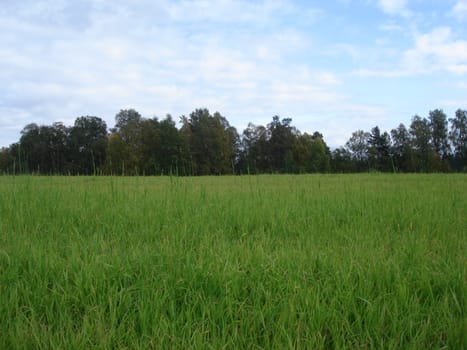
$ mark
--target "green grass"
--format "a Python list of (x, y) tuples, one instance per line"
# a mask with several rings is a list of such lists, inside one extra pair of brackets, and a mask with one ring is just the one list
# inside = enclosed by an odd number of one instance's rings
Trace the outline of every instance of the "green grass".
[(467, 176), (463, 175), (327, 175), (177, 178), (157, 177), (0, 177), (0, 349), (118, 349), (123, 348), (274, 349), (460, 349), (466, 347)]

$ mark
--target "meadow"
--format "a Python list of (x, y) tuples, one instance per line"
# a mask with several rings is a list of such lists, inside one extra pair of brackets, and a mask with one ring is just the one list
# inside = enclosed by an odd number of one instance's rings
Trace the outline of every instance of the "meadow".
[(461, 349), (466, 347), (467, 217), (467, 176), (460, 174), (401, 175), (362, 174), (358, 175), (281, 175), (206, 177), (72, 177), (0, 176), (0, 349), (408, 349)]

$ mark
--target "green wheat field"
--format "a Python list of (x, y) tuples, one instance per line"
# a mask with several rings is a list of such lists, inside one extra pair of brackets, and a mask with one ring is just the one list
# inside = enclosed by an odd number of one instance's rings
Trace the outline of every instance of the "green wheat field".
[(64, 177), (0, 176), (0, 349), (461, 349), (466, 347), (467, 217), (467, 176), (462, 174), (400, 175), (366, 174), (362, 175), (281, 175), (206, 177)]

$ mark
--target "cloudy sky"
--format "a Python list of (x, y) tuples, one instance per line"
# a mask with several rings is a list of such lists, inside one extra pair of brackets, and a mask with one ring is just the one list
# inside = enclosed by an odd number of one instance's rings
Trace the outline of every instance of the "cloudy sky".
[(273, 116), (290, 117), (301, 131), (321, 131), (330, 146), (341, 146), (356, 129), (368, 130), (377, 125), (388, 131), (402, 122), (409, 124), (412, 115), (426, 116), (431, 109), (442, 108), (451, 117), (457, 108), (467, 109), (467, 0), (289, 0), (198, 0), (0, 0), (0, 146), (7, 146), (19, 139), (21, 130), (27, 123), (50, 124), (59, 120), (70, 126), (78, 116), (98, 115), (112, 128), (115, 115), (120, 109), (135, 108), (145, 117), (173, 115), (175, 120), (199, 107), (221, 112), (241, 133), (248, 122), (267, 124)]

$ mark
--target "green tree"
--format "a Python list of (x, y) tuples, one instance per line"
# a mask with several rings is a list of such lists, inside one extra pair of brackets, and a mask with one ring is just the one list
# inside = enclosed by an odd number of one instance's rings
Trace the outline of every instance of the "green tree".
[(166, 174), (184, 174), (185, 165), (186, 161), (183, 158), (183, 148), (184, 150), (183, 140), (170, 114), (165, 117), (167, 118), (159, 122), (161, 145), (160, 144), (159, 161), (162, 172)]
[(397, 128), (391, 130), (392, 144), (392, 151), (395, 167), (397, 171), (408, 172), (413, 172), (416, 170), (415, 167), (414, 153), (412, 147), (411, 140), (411, 136), (405, 125), (401, 123)]
[(346, 143), (345, 147), (351, 155), (351, 157), (355, 164), (355, 171), (368, 171), (369, 149), (369, 145), (370, 133), (366, 132), (362, 130), (358, 130), (353, 132), (350, 138)]
[[(119, 135), (119, 138), (123, 144), (123, 149), (121, 149), (121, 156), (122, 172), (128, 175), (141, 173), (143, 168), (143, 131), (145, 124), (143, 119), (139, 112), (138, 112), (133, 109), (128, 109), (126, 110), (122, 110), (116, 115), (115, 120), (116, 122), (115, 127), (112, 132)], [(121, 148), (122, 144), (117, 147)], [(117, 142), (117, 139), (112, 140)]]
[(100, 118), (93, 116), (83, 116), (76, 119), (74, 125), (70, 130), (69, 151), (69, 170), (74, 173), (85, 174), (89, 174), (98, 173), (104, 165), (106, 157), (106, 152), (108, 139), (106, 123)]
[(297, 132), (294, 144), (295, 145), (294, 149), (295, 163), (300, 173), (328, 172), (330, 169), (330, 151), (323, 139), (323, 135), (317, 131), (312, 135), (305, 133), (302, 135)]
[(446, 159), (450, 152), (448, 137), (448, 123), (446, 114), (440, 109), (436, 109), (429, 112), (429, 122), (431, 133), (431, 139), (433, 147), (435, 151), (441, 159)]
[(291, 126), (292, 118), (285, 118), (280, 120), (279, 116), (274, 116), (272, 121), (267, 127), (270, 135), (269, 142), (270, 159), (272, 166), (274, 172), (292, 172), (297, 171), (293, 156), (293, 147), (296, 140), (297, 130)]
[(356, 165), (352, 158), (351, 152), (347, 149), (343, 147), (340, 147), (332, 151), (331, 158), (331, 168), (332, 172), (337, 173), (348, 173), (357, 171)]
[(69, 129), (61, 123), (55, 123), (50, 126), (39, 126), (33, 123), (25, 126), (21, 132), (21, 137), (19, 143), (19, 153), (18, 157), (21, 161), (20, 168), (26, 172), (35, 172), (43, 174), (59, 174), (64, 172), (66, 161)]
[(182, 149), (182, 138), (174, 123), (171, 116), (167, 115), (165, 119), (159, 121), (157, 117), (150, 119), (142, 119), (143, 126), (142, 131), (142, 169), (144, 174), (148, 175), (171, 174), (183, 174)]
[(0, 150), (0, 174), (12, 174), (16, 173), (15, 165), (15, 159), (13, 154), (12, 153), (12, 146), (8, 147), (2, 147)]
[(467, 110), (458, 109), (455, 114), (454, 118), (449, 119), (451, 126), (449, 134), (449, 138), (453, 146), (454, 154), (454, 165), (457, 170), (467, 171)]
[(142, 174), (147, 175), (158, 175), (163, 173), (160, 162), (161, 142), (160, 127), (159, 118), (155, 117), (151, 119), (140, 119), (140, 140), (137, 142), (140, 142), (139, 150), (140, 154), (138, 167)]
[(68, 149), (70, 128), (66, 126), (61, 122), (57, 122), (52, 124), (52, 125), (49, 129), (51, 133), (51, 137), (49, 140), (49, 150), (52, 164), (51, 171), (56, 174), (61, 174), (65, 173), (65, 169), (67, 161), (67, 155)]
[(184, 141), (188, 145), (192, 174), (196, 175), (223, 174), (231, 174), (235, 171), (234, 167), (238, 156), (238, 142), (239, 138), (235, 128), (231, 127), (226, 118), (217, 112), (211, 115), (207, 109), (198, 109), (191, 113), (189, 118), (183, 117), (181, 119), (182, 127), (180, 131)]
[(296, 168), (298, 173), (306, 173), (313, 172), (312, 157), (311, 152), (312, 154), (312, 146), (314, 141), (311, 135), (307, 133), (302, 134), (297, 134), (296, 139), (293, 145), (293, 151)]
[(272, 167), (269, 155), (268, 143), (270, 136), (268, 131), (263, 125), (256, 125), (249, 123), (247, 127), (243, 132), (242, 136), (241, 159), (242, 164), (241, 166), (245, 172), (252, 174), (270, 172)]
[(126, 157), (125, 153), (129, 150), (126, 144), (119, 133), (114, 132), (109, 135), (108, 140), (106, 154), (105, 172), (110, 175), (122, 175), (129, 174), (124, 170), (126, 169), (125, 162)]
[(369, 162), (371, 167), (376, 170), (381, 171), (393, 171), (393, 164), (391, 150), (391, 140), (389, 134), (386, 132), (382, 133), (377, 125), (371, 131), (368, 141)]
[(45, 166), (44, 161), (46, 151), (45, 151), (40, 132), (40, 127), (35, 123), (29, 123), (22, 130), (20, 139), (18, 145), (18, 152), (17, 157), (20, 171), (27, 173), (35, 171), (39, 171), (42, 164), (42, 168)]
[(428, 172), (439, 169), (439, 158), (434, 149), (432, 142), (432, 136), (430, 124), (426, 118), (422, 118), (416, 115), (412, 119), (410, 127), (411, 140), (415, 155), (415, 165), (416, 171), (423, 172)]
[(27, 167), (27, 163), (25, 160), (25, 152), (21, 149), (21, 145), (20, 141), (15, 143), (11, 144), (9, 148), (8, 148), (10, 155), (11, 158), (13, 162), (12, 166), (8, 172), (12, 173), (13, 174), (21, 174), (28, 173), (29, 171)]

